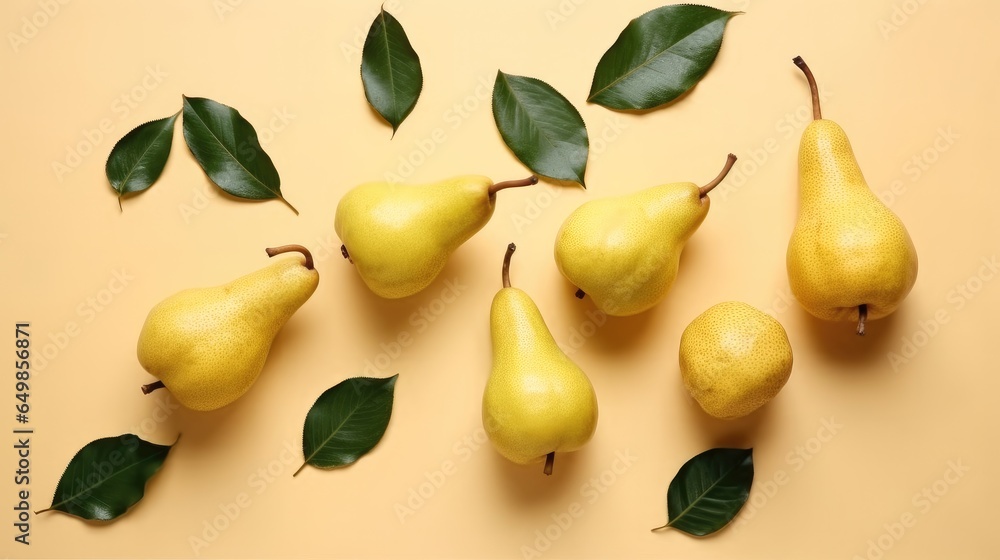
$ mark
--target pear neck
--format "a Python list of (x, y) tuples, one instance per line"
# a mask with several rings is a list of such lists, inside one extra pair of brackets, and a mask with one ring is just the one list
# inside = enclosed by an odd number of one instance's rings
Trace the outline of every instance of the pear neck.
[[(840, 197), (864, 193), (871, 193), (845, 132), (834, 122), (826, 120), (812, 122), (804, 132), (801, 140), (799, 161), (800, 193), (810, 198)], [(805, 202), (802, 197), (799, 202)]]
[(561, 352), (535, 303), (525, 292), (515, 289), (501, 291), (495, 298), (491, 310), (491, 330), (494, 371), (498, 373), (518, 370), (538, 359), (547, 359), (551, 352)]

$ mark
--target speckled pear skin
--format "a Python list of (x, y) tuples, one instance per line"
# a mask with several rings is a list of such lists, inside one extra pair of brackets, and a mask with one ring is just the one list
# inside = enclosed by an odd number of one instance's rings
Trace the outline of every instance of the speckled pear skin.
[(878, 319), (895, 311), (914, 285), (918, 270), (917, 254), (908, 232), (897, 216), (883, 204), (867, 185), (845, 132), (834, 121), (819, 119), (809, 124), (803, 132), (799, 152), (799, 213), (787, 251), (786, 262), (791, 291), (806, 310), (820, 319), (859, 321), (859, 305), (867, 305), (868, 319)]
[(598, 416), (597, 398), (592, 385), (585, 373), (562, 352), (551, 335), (538, 309), (526, 292), (509, 286), (500, 290), (493, 299), (490, 319), (493, 353), (493, 366), (484, 392), (482, 412), (484, 428), (495, 449), (509, 461), (526, 465), (543, 461), (550, 452), (566, 452), (578, 450), (589, 441), (595, 432)]
[(292, 315), (315, 291), (319, 278), (317, 271), (304, 267), (305, 259), (302, 255), (281, 259), (267, 267), (222, 286), (184, 290), (162, 301), (150, 311), (139, 335), (137, 354), (142, 367), (159, 379), (182, 406), (199, 411), (215, 410), (229, 404), (244, 394), (256, 380), (266, 360), (274, 337)]
[(789, 380), (793, 362), (792, 351), (785, 330), (774, 318), (743, 302), (724, 302), (711, 307), (691, 322), (682, 334), (679, 352), (679, 363), (683, 381), (690, 394), (709, 415), (723, 419), (734, 419), (750, 414), (771, 400)]
[(678, 182), (649, 188), (632, 194), (595, 200), (583, 204), (566, 219), (557, 235), (555, 245), (555, 260), (560, 271), (572, 284), (585, 292), (599, 309), (610, 315), (619, 316), (634, 315), (650, 309), (665, 298), (677, 275), (679, 260), (684, 246), (706, 217), (710, 207), (709, 197), (700, 197), (699, 186), (689, 182)]
[(363, 184), (349, 191), (338, 203), (335, 220), (335, 231), (347, 249), (353, 262), (365, 284), (376, 294), (384, 298), (403, 298), (414, 294), (429, 286), (440, 273), (452, 253), (488, 223), (495, 209), (495, 196), (488, 193), (493, 181), (484, 176), (468, 175), (426, 185), (407, 185), (376, 182)]

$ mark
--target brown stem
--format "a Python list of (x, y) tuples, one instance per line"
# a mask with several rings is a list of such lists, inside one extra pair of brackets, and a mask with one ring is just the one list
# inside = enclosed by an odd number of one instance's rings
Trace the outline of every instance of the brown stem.
[(308, 249), (301, 245), (295, 244), (290, 244), (266, 249), (266, 253), (270, 257), (289, 252), (301, 252), (305, 257), (305, 267), (310, 270), (314, 269), (313, 257)]
[(545, 464), (543, 469), (544, 475), (551, 475), (552, 473), (554, 460), (555, 456), (555, 452), (551, 452), (547, 454)]
[(145, 385), (141, 387), (143, 394), (148, 394), (154, 391), (166, 387), (162, 381), (156, 381), (156, 382)]
[(726, 163), (717, 177), (707, 184), (699, 189), (699, 194), (700, 198), (704, 198), (708, 193), (722, 182), (731, 170), (738, 158), (733, 153), (728, 154)]
[(578, 299), (582, 299), (585, 297), (586, 293), (582, 289), (578, 289), (575, 293), (575, 295)]
[(814, 120), (818, 120), (822, 119), (819, 91), (816, 81), (812, 72), (801, 56), (796, 56), (793, 61), (802, 71), (805, 75), (811, 91), (813, 111)]
[(864, 336), (866, 332), (865, 329), (867, 318), (868, 312), (867, 308), (867, 304), (863, 304), (859, 306), (859, 319), (857, 329), (857, 335)]
[(488, 189), (488, 193), (491, 197), (499, 191), (507, 188), (527, 186), (537, 184), (538, 180), (537, 176), (533, 175), (527, 178), (519, 180), (511, 180), (493, 184)]
[(353, 260), (351, 259), (350, 255), (346, 247), (347, 246), (342, 244), (341, 249), (341, 253), (343, 257), (353, 264)]
[(510, 288), (511, 286), (509, 274), (510, 261), (512, 256), (516, 249), (515, 243), (510, 243), (507, 248), (504, 259), (502, 269), (502, 284), (504, 288)]

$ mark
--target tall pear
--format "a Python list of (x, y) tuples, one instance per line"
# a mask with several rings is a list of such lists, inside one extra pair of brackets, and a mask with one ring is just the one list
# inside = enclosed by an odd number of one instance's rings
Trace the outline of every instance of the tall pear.
[(433, 184), (416, 186), (377, 182), (363, 184), (349, 191), (338, 204), (335, 221), (335, 231), (342, 241), (342, 253), (353, 262), (366, 285), (376, 294), (385, 298), (401, 298), (417, 293), (431, 284), (444, 267), (450, 254), (487, 224), (494, 212), (496, 193), (502, 189), (537, 184), (537, 177), (496, 183), (483, 176), (470, 175), (456, 177)]
[(898, 217), (871, 191), (864, 178), (844, 130), (833, 121), (822, 118), (818, 89), (814, 76), (800, 56), (793, 61), (805, 73), (812, 95), (814, 119), (803, 132), (798, 156), (799, 178), (798, 216), (787, 251), (786, 261), (791, 291), (806, 310), (820, 319), (857, 321), (857, 334), (864, 335), (866, 321), (883, 317), (895, 311), (914, 285), (918, 269), (917, 254), (908, 232)]
[(137, 353), (140, 365), (160, 381), (142, 387), (144, 394), (165, 387), (186, 407), (201, 411), (213, 410), (231, 403), (244, 394), (256, 380), (263, 367), (275, 336), (291, 316), (315, 291), (319, 278), (309, 251), (299, 244), (266, 249), (269, 256), (295, 251), (303, 253), (296, 258), (281, 259), (267, 267), (221, 286), (185, 290), (167, 298), (150, 311), (139, 335)]
[(503, 288), (493, 298), (490, 319), (493, 353), (493, 367), (484, 392), (482, 415), (485, 430), (493, 445), (501, 455), (518, 464), (530, 464), (545, 461), (544, 473), (551, 474), (555, 453), (577, 450), (590, 440), (596, 428), (598, 412), (596, 395), (588, 377), (557, 345), (532, 299), (525, 292), (510, 285), (509, 266), (516, 245), (510, 243), (505, 254), (502, 271)]
[(626, 195), (595, 200), (583, 204), (568, 217), (557, 234), (555, 245), (555, 260), (561, 273), (579, 289), (578, 297), (590, 296), (597, 307), (609, 315), (626, 316), (637, 314), (650, 309), (665, 298), (677, 275), (680, 256), (685, 244), (706, 217), (710, 207), (709, 192), (722, 182), (736, 161), (736, 156), (729, 154), (724, 168), (714, 180), (702, 187), (689, 182), (664, 184)]

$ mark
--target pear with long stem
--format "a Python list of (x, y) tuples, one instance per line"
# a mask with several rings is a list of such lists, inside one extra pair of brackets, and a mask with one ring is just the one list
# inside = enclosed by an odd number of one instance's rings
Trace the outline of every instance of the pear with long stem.
[(493, 354), (493, 367), (484, 392), (482, 414), (485, 431), (494, 446), (501, 455), (518, 464), (530, 464), (544, 461), (544, 474), (551, 474), (556, 452), (567, 452), (579, 449), (590, 440), (596, 428), (598, 413), (596, 394), (588, 377), (556, 344), (537, 307), (526, 292), (511, 286), (509, 268), (515, 245), (510, 243), (505, 254), (502, 269), (502, 287), (494, 297), (491, 309), (490, 320)]
[(798, 217), (787, 249), (786, 262), (791, 291), (803, 307), (814, 316), (827, 320), (856, 322), (858, 335), (865, 335), (867, 321), (887, 316), (897, 309), (916, 281), (918, 262), (914, 245), (903, 223), (870, 189), (863, 176), (850, 143), (843, 129), (833, 121), (822, 117), (818, 85), (812, 72), (800, 56), (792, 60), (805, 75), (811, 92), (814, 119), (803, 131), (798, 155), (799, 187)]

